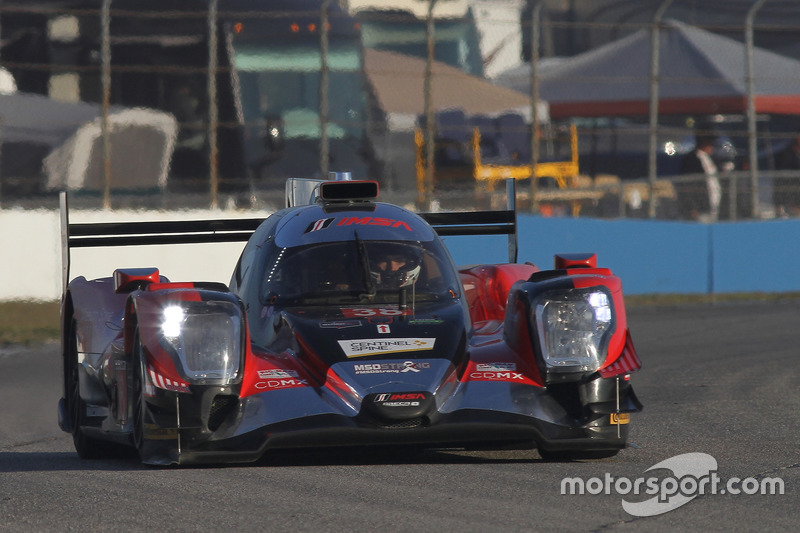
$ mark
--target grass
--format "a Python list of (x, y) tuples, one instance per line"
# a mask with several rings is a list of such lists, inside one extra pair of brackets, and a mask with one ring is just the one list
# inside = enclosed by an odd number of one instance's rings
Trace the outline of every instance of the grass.
[(60, 337), (59, 317), (60, 313), (60, 302), (53, 302), (8, 301), (0, 303), (0, 347), (12, 344), (19, 345), (29, 345), (45, 341), (56, 340)]
[[(58, 340), (60, 335), (60, 326), (59, 322), (60, 308), (59, 302), (41, 302), (11, 301), (9, 302), (0, 302), (0, 347), (11, 345), (30, 345), (48, 341)], [(691, 295), (629, 295), (625, 297), (626, 306), (630, 307), (652, 305), (702, 304), (744, 301), (776, 301), (794, 299), (800, 299), (800, 293), (745, 293), (710, 295), (705, 294)]]
[(742, 293), (720, 294), (664, 294), (642, 295), (626, 295), (625, 300), (626, 306), (657, 305), (696, 304), (709, 304), (739, 302), (753, 302), (758, 301), (771, 302), (800, 299), (800, 293), (796, 292), (788, 292), (784, 293)]

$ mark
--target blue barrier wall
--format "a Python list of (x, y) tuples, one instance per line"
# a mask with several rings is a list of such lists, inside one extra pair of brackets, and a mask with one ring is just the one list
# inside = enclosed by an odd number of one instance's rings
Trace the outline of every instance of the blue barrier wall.
[[(592, 252), (597, 254), (598, 266), (611, 268), (622, 280), (626, 294), (671, 294), (800, 291), (800, 221), (790, 220), (720, 223), (711, 225), (683, 222), (616, 220), (611, 221), (575, 218), (546, 218), (520, 214), (518, 218), (519, 234), (519, 262), (529, 261), (544, 269), (552, 268), (554, 253)], [(445, 240), (457, 264), (464, 265), (486, 262), (502, 262), (508, 260), (507, 241), (503, 236), (481, 236), (477, 237), (449, 237)]]

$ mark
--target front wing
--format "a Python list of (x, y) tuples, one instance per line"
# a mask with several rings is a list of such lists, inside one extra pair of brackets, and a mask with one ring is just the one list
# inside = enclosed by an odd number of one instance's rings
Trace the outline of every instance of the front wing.
[[(156, 464), (214, 462), (248, 462), (257, 460), (270, 450), (322, 447), (399, 445), (416, 445), (434, 448), (535, 448), (548, 451), (614, 451), (625, 447), (628, 434), (628, 413), (638, 411), (641, 407), (628, 381), (621, 377), (597, 378), (591, 382), (565, 385), (576, 390), (549, 390), (541, 386), (501, 381), (455, 381), (451, 389), (438, 391), (429, 410), (417, 417), (392, 420), (370, 416), (364, 408), (357, 410), (326, 387), (292, 387), (264, 392), (216, 404), (217, 398), (209, 399), (208, 394), (190, 395), (164, 390), (148, 400), (145, 417), (145, 447), (140, 452), (145, 463)], [(579, 405), (564, 399), (576, 397), (584, 399)]]

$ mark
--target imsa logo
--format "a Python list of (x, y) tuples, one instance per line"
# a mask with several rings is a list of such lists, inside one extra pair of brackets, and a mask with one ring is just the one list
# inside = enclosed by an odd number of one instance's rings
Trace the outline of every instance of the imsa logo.
[(405, 229), (408, 231), (412, 231), (408, 224), (403, 221), (391, 219), (375, 217), (345, 217), (337, 222), (337, 226), (344, 226), (356, 224), (357, 225), (370, 225), (390, 227), (395, 228), (400, 227)]
[(321, 219), (310, 223), (304, 232), (305, 233), (322, 230), (327, 228), (333, 222), (334, 218), (328, 218), (326, 219)]
[(378, 393), (373, 396), (365, 398), (364, 407), (375, 415), (383, 419), (398, 420), (405, 420), (417, 417), (421, 417), (434, 407), (434, 399), (431, 393), (423, 391), (417, 392)]
[(421, 400), (425, 399), (425, 393), (401, 393), (399, 394), (379, 394), (376, 396), (374, 401), (378, 403), (392, 401), (400, 401)]

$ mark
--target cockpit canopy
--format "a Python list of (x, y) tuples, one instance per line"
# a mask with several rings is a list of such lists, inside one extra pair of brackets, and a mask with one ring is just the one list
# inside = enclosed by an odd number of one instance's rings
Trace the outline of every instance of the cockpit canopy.
[(438, 238), (427, 242), (411, 241), (364, 240), (357, 239), (347, 241), (321, 242), (286, 248), (275, 247), (267, 259), (260, 295), (263, 304), (292, 305), (331, 305), (364, 303), (397, 304), (405, 300), (419, 302), (448, 300), (460, 296), (457, 274), (448, 255)]

